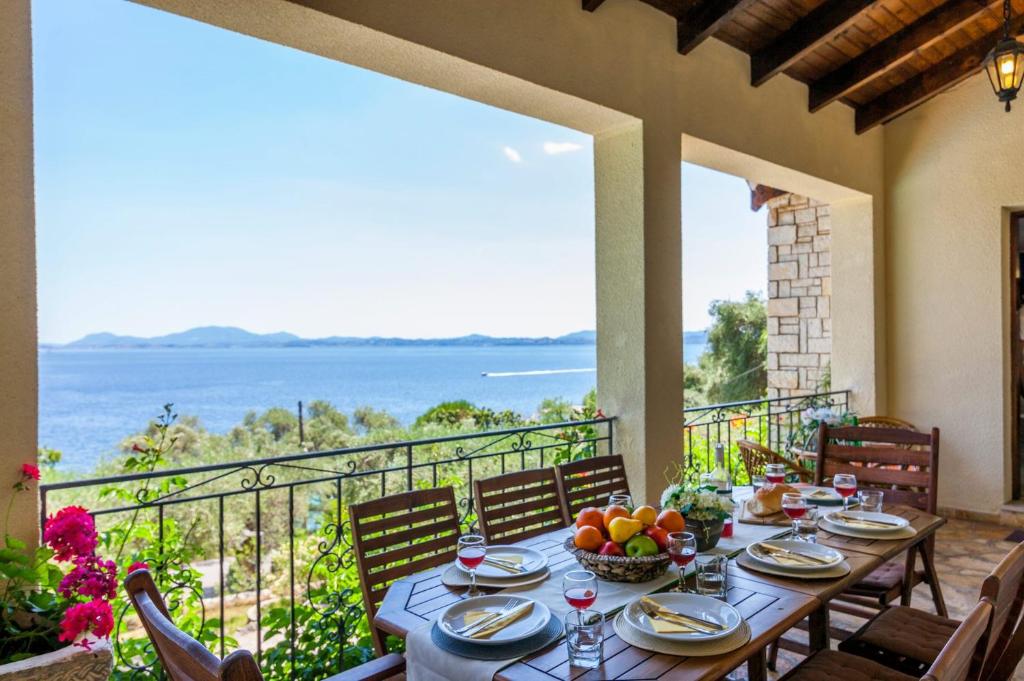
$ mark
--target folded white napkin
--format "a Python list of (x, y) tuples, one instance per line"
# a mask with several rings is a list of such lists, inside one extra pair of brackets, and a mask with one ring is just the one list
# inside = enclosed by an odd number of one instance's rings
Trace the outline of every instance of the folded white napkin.
[(436, 646), (431, 639), (431, 630), (434, 624), (432, 619), (408, 633), (406, 640), (406, 680), (411, 681), (482, 681), (492, 679), (499, 670), (517, 661), (517, 657), (505, 660), (476, 660), (459, 656), (448, 652)]

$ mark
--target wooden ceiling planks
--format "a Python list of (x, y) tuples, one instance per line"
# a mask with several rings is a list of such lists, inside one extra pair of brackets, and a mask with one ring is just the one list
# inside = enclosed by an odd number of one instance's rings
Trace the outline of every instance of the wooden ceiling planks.
[[(678, 52), (685, 55), (711, 35), (751, 55), (751, 82), (756, 87), (782, 72), (809, 85), (809, 109), (814, 112), (837, 100), (855, 107), (858, 133), (886, 122), (979, 71), (985, 54), (998, 39), (1001, 29), (1001, 0), (640, 0), (677, 19)], [(1023, 31), (1024, 0), (1013, 0), (1016, 30)], [(605, 0), (581, 0), (583, 10), (596, 11)]]

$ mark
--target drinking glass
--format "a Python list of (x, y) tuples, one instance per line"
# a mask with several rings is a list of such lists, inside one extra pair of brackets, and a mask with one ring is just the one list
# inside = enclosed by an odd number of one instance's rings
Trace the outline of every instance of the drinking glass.
[(794, 520), (795, 531), (797, 540), (813, 543), (817, 543), (817, 518), (818, 508), (812, 505), (807, 508), (806, 514), (802, 517)]
[(836, 492), (843, 497), (844, 512), (849, 510), (849, 498), (857, 492), (857, 482), (856, 477), (852, 474), (846, 474), (838, 473), (833, 478), (833, 486)]
[(786, 472), (786, 468), (784, 464), (772, 463), (766, 465), (765, 473), (765, 477), (768, 482), (774, 484), (782, 484), (785, 480)]
[(600, 612), (589, 610), (579, 610), (565, 614), (564, 622), (569, 662), (571, 666), (590, 669), (598, 668), (602, 662), (603, 644), (604, 617)]
[(802, 494), (798, 493), (786, 493), (782, 495), (782, 510), (785, 514), (793, 522), (791, 535), (793, 539), (797, 538), (797, 528), (796, 521), (807, 514), (808, 505)]
[(673, 532), (668, 534), (667, 550), (672, 561), (678, 566), (679, 592), (686, 592), (684, 572), (685, 566), (692, 562), (696, 556), (697, 550), (697, 542), (694, 534), (689, 532)]
[(862, 510), (872, 512), (882, 512), (883, 504), (883, 491), (879, 490), (861, 490), (859, 493), (859, 499)]
[(609, 506), (616, 505), (622, 506), (632, 510), (633, 504), (630, 494), (613, 494), (609, 496)]
[(563, 578), (562, 583), (563, 596), (570, 606), (581, 612), (593, 605), (597, 598), (598, 588), (597, 577), (593, 572), (585, 570), (574, 570), (566, 573)]
[(480, 595), (476, 582), (476, 569), (484, 560), (486, 553), (485, 541), (482, 536), (473, 534), (461, 535), (458, 541), (457, 556), (459, 561), (469, 570), (471, 583), (466, 596), (471, 598)]
[(755, 475), (751, 477), (751, 482), (753, 490), (755, 494), (758, 490), (766, 485), (767, 481), (766, 477), (763, 475)]
[(721, 554), (704, 553), (696, 556), (696, 577), (697, 593), (703, 595), (710, 596), (724, 600), (726, 596), (727, 586), (727, 572), (728, 556)]

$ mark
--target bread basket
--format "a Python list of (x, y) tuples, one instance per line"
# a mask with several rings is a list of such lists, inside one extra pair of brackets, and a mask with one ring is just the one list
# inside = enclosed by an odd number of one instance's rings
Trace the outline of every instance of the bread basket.
[(651, 556), (631, 557), (625, 556), (603, 555), (581, 549), (575, 546), (574, 537), (568, 537), (563, 547), (573, 555), (584, 568), (591, 571), (599, 578), (607, 581), (637, 583), (651, 580), (663, 575), (672, 563), (668, 553), (661, 553)]

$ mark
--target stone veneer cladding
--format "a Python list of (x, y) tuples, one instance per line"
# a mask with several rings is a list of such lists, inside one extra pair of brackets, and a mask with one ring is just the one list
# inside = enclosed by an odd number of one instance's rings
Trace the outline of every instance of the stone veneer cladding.
[(767, 376), (769, 397), (785, 397), (809, 394), (819, 391), (831, 359), (831, 316), (830, 312), (831, 282), (830, 252), (831, 222), (829, 206), (808, 198), (792, 194), (787, 194), (768, 201), (768, 301)]

